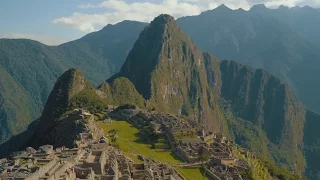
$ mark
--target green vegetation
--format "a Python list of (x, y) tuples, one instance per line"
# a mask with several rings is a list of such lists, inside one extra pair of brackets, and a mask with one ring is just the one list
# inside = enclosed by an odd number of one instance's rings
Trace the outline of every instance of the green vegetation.
[(180, 131), (182, 132), (175, 132), (172, 134), (175, 141), (184, 140), (197, 140), (199, 139), (197, 135), (195, 130), (194, 129), (190, 129), (190, 130), (186, 132)]
[(133, 84), (128, 79), (123, 77), (118, 77), (120, 78), (113, 79), (110, 83), (110, 85), (106, 82), (101, 85), (98, 90), (102, 92), (102, 96), (105, 100), (111, 104), (116, 105), (122, 105), (129, 104), (140, 107), (145, 107), (145, 101), (142, 96), (138, 93)]
[[(158, 139), (158, 143), (160, 143), (160, 146), (155, 146), (155, 148), (152, 148), (152, 144), (142, 141), (139, 136), (139, 130), (127, 122), (125, 121), (113, 121), (111, 125), (103, 122), (104, 121), (99, 121), (98, 124), (104, 131), (107, 137), (111, 138), (112, 134), (116, 134), (119, 138), (113, 143), (121, 149), (127, 156), (131, 158), (136, 162), (141, 162), (136, 155), (142, 154), (143, 156), (152, 158), (159, 161), (168, 163), (172, 165), (183, 163), (179, 159), (172, 154), (171, 149), (168, 148), (168, 145), (164, 146), (163, 147), (164, 143), (168, 143), (163, 138)], [(195, 179), (204, 179), (201, 172), (199, 168), (190, 169), (184, 168), (177, 168), (178, 171), (189, 180)]]
[(151, 144), (146, 143), (139, 140), (139, 130), (132, 126), (132, 125), (125, 121), (112, 121), (112, 124), (107, 124), (102, 121), (97, 124), (103, 129), (105, 133), (109, 136), (109, 131), (114, 129), (119, 137), (120, 138), (116, 141), (119, 146), (119, 147), (124, 153), (130, 157), (135, 161), (139, 161), (137, 157), (138, 154), (142, 154), (143, 156), (152, 158), (157, 160), (166, 162), (172, 164), (176, 164), (181, 163), (181, 161), (173, 156), (170, 149), (153, 149), (151, 148)]
[(319, 62), (320, 54), (318, 49), (320, 44), (318, 32), (320, 27), (320, 14), (314, 9), (303, 8), (292, 10), (274, 9), (274, 10), (258, 7), (246, 12), (221, 7), (220, 9), (207, 11), (198, 16), (179, 18), (177, 22), (183, 31), (194, 41), (197, 46), (205, 52), (213, 53), (221, 59), (228, 59), (240, 62), (256, 68), (261, 68), (280, 78), (290, 84), (302, 101), (310, 108), (320, 113), (320, 108), (319, 104), (320, 100), (318, 93), (320, 91), (319, 70), (320, 63)]
[[(110, 71), (102, 58), (97, 58), (95, 55), (88, 52), (80, 52), (76, 47), (72, 48), (50, 47), (34, 41), (20, 39), (18, 40), (2, 39), (0, 41), (0, 71), (7, 75), (1, 77), (6, 79), (7, 81), (1, 88), (14, 90), (12, 95), (9, 94), (2, 91), (0, 97), (11, 98), (10, 102), (5, 101), (2, 105), (2, 114), (0, 117), (0, 135), (0, 143), (7, 138), (24, 130), (30, 122), (40, 117), (42, 111), (45, 103), (52, 88), (58, 77), (67, 69), (73, 67), (78, 67), (82, 69), (88, 77), (96, 83), (101, 82), (103, 78), (110, 76)], [(95, 69), (95, 71), (91, 71), (91, 67)], [(14, 98), (19, 98), (19, 100), (14, 100)]]
[[(20, 39), (0, 39), (0, 69), (1, 81), (5, 82), (1, 84), (0, 99), (1, 104), (0, 111), (0, 143), (14, 134), (17, 134), (24, 130), (30, 122), (40, 117), (50, 92), (59, 76), (65, 71), (70, 68), (75, 67), (79, 68), (94, 85), (97, 85), (118, 71), (124, 62), (127, 55), (126, 51), (130, 50), (142, 29), (146, 26), (146, 24), (136, 22), (126, 21), (115, 25), (111, 25), (107, 26), (100, 31), (90, 34), (80, 39), (57, 46), (48, 46), (32, 40)], [(8, 91), (4, 92), (5, 89), (9, 89), (14, 94), (10, 94)], [(130, 32), (126, 31), (130, 28)]]
[[(17, 134), (26, 128), (26, 127), (31, 121), (32, 115), (30, 111), (35, 111), (26, 106), (26, 105), (31, 103), (30, 96), (24, 93), (24, 89), (4, 70), (0, 67), (0, 105), (0, 142), (10, 136)], [(18, 125), (14, 120), (16, 120), (19, 119)]]
[(268, 159), (259, 157), (254, 158), (246, 157), (244, 156), (246, 155), (241, 154), (239, 150), (236, 152), (236, 156), (241, 159), (247, 162), (250, 166), (250, 171), (245, 174), (243, 174), (254, 180), (269, 180), (272, 176), (272, 178), (276, 178), (280, 180), (300, 180), (304, 179), (305, 180), (307, 178), (302, 178), (298, 175), (292, 173), (285, 169), (275, 165), (275, 164)]
[(95, 89), (86, 89), (84, 90), (83, 90), (72, 98), (70, 102), (70, 107), (73, 108), (81, 107), (85, 108), (91, 112), (91, 113), (95, 113), (103, 111), (107, 106), (108, 104), (100, 97), (95, 93)]
[(137, 107), (133, 104), (122, 104), (124, 105), (120, 105), (117, 109), (136, 109)]
[(242, 174), (250, 179), (257, 180), (269, 180), (271, 176), (266, 167), (266, 166), (263, 165), (259, 159), (251, 158), (248, 157), (248, 158), (241, 154), (240, 151), (237, 151), (235, 154), (238, 158), (243, 160), (247, 162), (250, 166), (250, 171), (248, 172), (244, 172), (246, 173)]
[[(224, 100), (220, 104), (228, 111), (232, 112), (235, 118), (228, 118), (229, 120), (233, 119), (236, 121), (229, 121), (229, 130), (239, 131), (235, 137), (242, 137), (243, 139), (237, 138), (236, 142), (258, 153), (264, 157), (270, 158), (279, 165), (296, 172), (303, 173), (306, 166), (304, 157), (302, 151), (297, 145), (302, 143), (303, 131), (303, 125), (305, 121), (305, 107), (298, 99), (285, 83), (262, 70), (256, 70), (241, 64), (229, 61), (222, 61), (220, 65), (222, 78), (222, 83), (221, 92)], [(229, 116), (227, 111), (227, 116)]]
[(241, 145), (241, 146), (251, 150), (260, 156), (271, 158), (270, 151), (268, 150), (268, 146), (269, 142), (264, 132), (259, 128), (252, 123), (244, 120), (243, 119), (234, 117), (232, 113), (231, 112), (226, 110), (225, 118), (227, 121), (229, 129), (229, 137), (234, 140), (237, 144)]
[(104, 120), (109, 118), (106, 112), (99, 112), (94, 114), (95, 118), (95, 120)]
[[(211, 88), (211, 83), (213, 80), (207, 78), (207, 73), (204, 67), (206, 63), (212, 65), (211, 69), (218, 69), (219, 65), (218, 60), (214, 56), (201, 53), (192, 42), (179, 28), (173, 17), (166, 15), (161, 15), (153, 20), (151, 24), (142, 32), (140, 37), (129, 54), (118, 76), (121, 77), (126, 77), (133, 83), (137, 90), (146, 100), (146, 107), (149, 109), (155, 109), (161, 112), (166, 112), (174, 114), (181, 114), (191, 116), (197, 120), (205, 119), (207, 125), (218, 131), (222, 125), (221, 121), (219, 120), (222, 115), (219, 111), (217, 100)], [(218, 72), (210, 72), (213, 79)], [(198, 115), (204, 110), (202, 118)]]
[(298, 175), (294, 174), (290, 172), (284, 168), (282, 168), (278, 166), (274, 165), (274, 163), (270, 162), (271, 161), (267, 159), (263, 159), (262, 162), (263, 165), (267, 168), (269, 172), (272, 177), (275, 177), (279, 179), (288, 180), (292, 180), (305, 179), (305, 180), (308, 178), (302, 178)]
[(308, 110), (306, 114), (306, 116), (307, 120), (305, 125), (304, 142), (303, 149), (305, 154), (307, 165), (306, 173), (309, 179), (320, 179), (320, 171), (319, 167), (320, 157), (320, 133), (319, 129), (320, 125), (320, 116), (312, 111)]
[(209, 178), (208, 178), (204, 176), (203, 177), (203, 173), (200, 168), (176, 168), (181, 174), (182, 175), (188, 180), (209, 180)]

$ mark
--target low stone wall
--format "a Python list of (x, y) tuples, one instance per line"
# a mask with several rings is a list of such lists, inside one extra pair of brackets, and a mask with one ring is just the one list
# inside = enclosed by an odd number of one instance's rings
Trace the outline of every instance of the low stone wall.
[[(105, 151), (92, 151), (90, 155), (88, 156), (86, 161), (83, 165), (83, 167), (87, 168), (91, 167), (95, 173), (96, 174), (102, 174), (104, 173), (104, 169), (106, 162), (106, 155)], [(90, 161), (91, 156), (99, 156), (99, 160), (97, 162), (95, 161)]]
[(103, 150), (107, 148), (109, 146), (108, 143), (100, 143), (96, 144), (91, 144), (92, 149), (97, 150)]
[(45, 175), (45, 173), (57, 163), (56, 160), (53, 160), (43, 166), (41, 167), (40, 168), (40, 169), (28, 177), (24, 179), (26, 180), (30, 180), (39, 179), (41, 177)]
[(173, 168), (178, 177), (182, 180), (187, 180), (174, 168)]
[(221, 180), (221, 179), (208, 169), (206, 168), (204, 168), (204, 170), (206, 174), (207, 175), (214, 180)]

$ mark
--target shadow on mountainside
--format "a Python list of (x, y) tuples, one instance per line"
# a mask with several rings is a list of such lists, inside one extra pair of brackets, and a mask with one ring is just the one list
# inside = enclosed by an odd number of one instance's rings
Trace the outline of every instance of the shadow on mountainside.
[(4, 158), (9, 156), (10, 154), (10, 153), (24, 149), (28, 142), (32, 141), (32, 139), (30, 139), (34, 133), (35, 131), (40, 118), (37, 119), (30, 124), (26, 130), (19, 134), (11, 137), (11, 138), (4, 142), (5, 143), (0, 144), (0, 158)]

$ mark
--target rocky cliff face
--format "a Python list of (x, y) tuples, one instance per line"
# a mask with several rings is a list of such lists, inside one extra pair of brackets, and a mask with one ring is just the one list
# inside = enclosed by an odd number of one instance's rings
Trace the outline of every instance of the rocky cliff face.
[(119, 105), (127, 104), (129, 103), (137, 105), (139, 107), (144, 107), (145, 105), (145, 101), (142, 96), (142, 95), (138, 93), (135, 87), (129, 79), (122, 77), (121, 78), (111, 79), (107, 80), (109, 81), (102, 84), (100, 86), (97, 90), (96, 93), (105, 100), (108, 104)]
[[(230, 61), (221, 61), (220, 65), (222, 81), (221, 96), (224, 100), (228, 101), (231, 107), (233, 114), (249, 122), (263, 131), (266, 136), (268, 146), (273, 146), (274, 148), (267, 150), (270, 151), (264, 155), (269, 154), (276, 160), (284, 165), (289, 165), (291, 169), (301, 170), (305, 168), (304, 158), (301, 149), (303, 142), (303, 132), (306, 119), (306, 111), (304, 106), (286, 84), (268, 73), (260, 69), (254, 69), (241, 64)], [(279, 157), (279, 154), (283, 154), (287, 158)], [(296, 158), (291, 158), (290, 156), (294, 156)]]
[(320, 36), (318, 35), (320, 20), (319, 12), (312, 8), (298, 8), (300, 7), (290, 8), (269, 9), (262, 5), (258, 5), (253, 7), (248, 12), (240, 9), (233, 10), (223, 6), (204, 12), (199, 15), (195, 16), (184, 17), (177, 20), (178, 24), (185, 33), (190, 36), (201, 50), (213, 53), (219, 58), (231, 60), (243, 63), (256, 68), (261, 68), (280, 78), (292, 87), (303, 103), (309, 108), (320, 113), (318, 92), (320, 91), (319, 75), (318, 75), (320, 63), (319, 62), (320, 57), (319, 50), (319, 40)]
[(68, 148), (73, 148), (78, 146), (77, 142), (81, 142), (81, 134), (84, 133), (92, 133), (94, 137), (98, 137), (94, 139), (98, 139), (103, 136), (103, 133), (97, 125), (94, 119), (94, 116), (88, 117), (84, 119), (81, 116), (77, 111), (72, 111), (71, 109), (71, 112), (67, 112), (59, 118), (59, 119), (55, 124), (50, 130), (51, 131), (47, 131), (46, 135), (41, 138), (41, 144), (50, 144), (54, 146), (55, 148), (64, 146)]
[(208, 79), (213, 77), (215, 73), (207, 73), (207, 68), (217, 68), (215, 67), (208, 67), (205, 65), (216, 65), (218, 62), (216, 58), (210, 55), (204, 54), (198, 50), (191, 40), (180, 30), (173, 17), (166, 15), (161, 15), (152, 21), (150, 25), (144, 29), (128, 56), (126, 61), (120, 71), (119, 76), (127, 77), (135, 86), (138, 92), (142, 94), (147, 101), (147, 106), (154, 107), (158, 110), (177, 114), (181, 114), (195, 117), (200, 121), (208, 125), (207, 128), (217, 131), (223, 131), (223, 123), (220, 122), (221, 116), (220, 110), (214, 93), (215, 79)]
[(65, 111), (69, 107), (71, 103), (71, 99), (76, 95), (85, 89), (93, 88), (84, 77), (80, 71), (76, 69), (70, 69), (64, 73), (57, 81), (52, 91), (49, 96), (42, 115), (37, 126), (37, 130), (36, 131), (33, 139), (32, 140), (35, 147), (39, 144), (44, 144), (50, 141), (48, 135), (52, 129), (59, 123), (58, 119)]

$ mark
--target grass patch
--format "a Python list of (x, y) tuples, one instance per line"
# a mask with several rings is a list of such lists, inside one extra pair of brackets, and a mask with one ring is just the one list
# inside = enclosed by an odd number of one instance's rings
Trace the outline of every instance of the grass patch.
[(200, 168), (176, 168), (178, 172), (188, 180), (209, 180), (209, 178), (203, 176), (202, 172)]
[(115, 129), (116, 130), (119, 137), (116, 142), (119, 146), (119, 147), (125, 154), (131, 158), (136, 162), (140, 162), (137, 157), (138, 154), (141, 154), (145, 156), (145, 157), (149, 157), (159, 161), (165, 162), (171, 164), (176, 164), (181, 163), (181, 161), (173, 156), (170, 149), (165, 149), (161, 147), (168, 147), (168, 145), (165, 146), (162, 141), (155, 149), (151, 149), (151, 144), (147, 144), (140, 141), (138, 136), (139, 130), (126, 121), (113, 121), (113, 123), (111, 124), (106, 124), (103, 122), (98, 122), (98, 125), (103, 129), (106, 136), (111, 129)]
[[(108, 124), (103, 122), (104, 121), (99, 121), (98, 124), (104, 131), (105, 134), (108, 135), (110, 130), (115, 129), (119, 137), (116, 142), (121, 150), (136, 163), (142, 162), (137, 158), (137, 154), (141, 154), (147, 157), (149, 157), (159, 161), (174, 165), (177, 164), (184, 163), (170, 151), (172, 150), (167, 148), (169, 147), (167, 140), (161, 137), (158, 142), (155, 149), (151, 149), (151, 144), (149, 144), (139, 141), (139, 130), (126, 121), (112, 121), (112, 124)], [(202, 180), (206, 180), (209, 178), (204, 178), (199, 168), (175, 168), (188, 180), (192, 180), (197, 179)]]
[(172, 134), (174, 139), (177, 140), (192, 140), (196, 141), (199, 140), (199, 139), (195, 132), (195, 129), (191, 129), (190, 131), (186, 132), (173, 132)]

